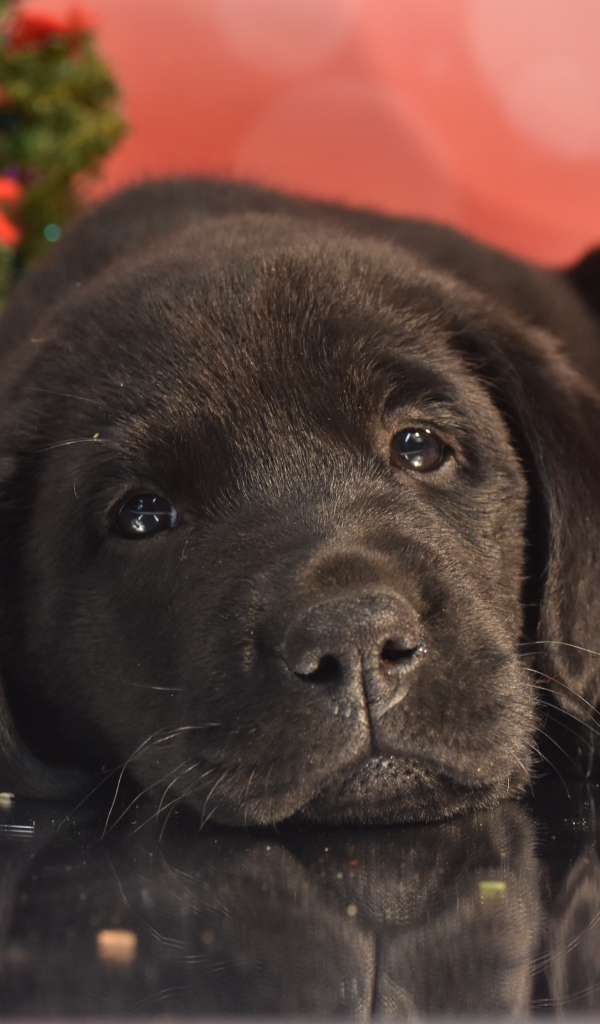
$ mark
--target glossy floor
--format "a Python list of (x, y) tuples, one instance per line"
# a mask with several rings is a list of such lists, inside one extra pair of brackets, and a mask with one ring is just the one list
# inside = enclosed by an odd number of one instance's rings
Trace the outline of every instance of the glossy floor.
[(412, 828), (320, 829), (293, 827), (266, 832), (203, 828), (177, 811), (160, 834), (150, 812), (142, 807), (104, 830), (105, 818), (89, 806), (70, 814), (68, 808), (0, 799), (0, 1014), (4, 1016), (286, 1014), (353, 1017), (546, 1012), (600, 1008), (600, 870), (596, 822), (600, 799), (598, 787), (580, 786), (569, 790), (547, 785), (534, 805), (506, 804), (495, 811), (439, 825)]

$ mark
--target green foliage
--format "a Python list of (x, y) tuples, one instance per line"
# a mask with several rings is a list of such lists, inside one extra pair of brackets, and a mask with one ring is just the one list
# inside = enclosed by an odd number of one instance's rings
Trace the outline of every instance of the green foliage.
[[(79, 187), (83, 176), (97, 172), (101, 158), (112, 148), (123, 133), (124, 125), (116, 109), (117, 89), (105, 65), (94, 51), (92, 35), (87, 27), (72, 27), (66, 19), (63, 27), (48, 17), (52, 30), (40, 31), (33, 22), (35, 16), (21, 13), (14, 1), (0, 1), (0, 59), (0, 178), (7, 169), (23, 184), (22, 196), (16, 208), (6, 211), (23, 232), (18, 261), (24, 266), (39, 256), (50, 243), (43, 233), (49, 223), (63, 228), (80, 204)], [(6, 274), (6, 253), (0, 248), (0, 297)], [(26, 21), (32, 19), (33, 29)]]
[(0, 244), (0, 307), (1, 307), (9, 292), (13, 282), (15, 273), (15, 258), (13, 250), (6, 246)]

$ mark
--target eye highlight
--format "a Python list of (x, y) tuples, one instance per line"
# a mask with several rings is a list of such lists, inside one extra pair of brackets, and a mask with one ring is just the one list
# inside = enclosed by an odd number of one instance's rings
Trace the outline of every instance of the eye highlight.
[(142, 494), (130, 498), (122, 504), (118, 512), (115, 523), (115, 529), (122, 537), (130, 539), (143, 539), (165, 530), (171, 529), (177, 524), (178, 518), (177, 512), (173, 505), (165, 497), (149, 494)]
[(450, 451), (442, 439), (428, 427), (409, 427), (395, 434), (392, 439), (390, 449), (390, 456), (392, 464), (398, 468), (414, 470), (418, 472), (430, 472), (439, 468), (445, 461)]

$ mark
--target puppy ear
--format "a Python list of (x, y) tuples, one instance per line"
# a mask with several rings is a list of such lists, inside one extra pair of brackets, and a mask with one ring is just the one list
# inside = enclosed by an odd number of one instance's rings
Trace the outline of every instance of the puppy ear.
[[(92, 790), (91, 778), (88, 774), (75, 769), (60, 767), (44, 763), (30, 751), (20, 735), (13, 718), (1, 676), (2, 668), (0, 664), (0, 789), (25, 798), (63, 800), (83, 797)], [(7, 431), (0, 431), (3, 443), (0, 447), (0, 626), (5, 640), (10, 628), (5, 621), (6, 611), (15, 599), (16, 581), (13, 577), (14, 557), (6, 558), (7, 549), (12, 555), (19, 544), (13, 521), (20, 518), (20, 512), (15, 516), (15, 505), (22, 504), (15, 500), (15, 480), (18, 475), (18, 461), (12, 454)]]
[(600, 249), (595, 249), (586, 255), (582, 260), (567, 271), (564, 276), (575, 288), (588, 306), (596, 315), (600, 315)]
[(11, 715), (3, 688), (0, 682), (0, 789), (21, 797), (37, 799), (67, 800), (82, 797), (91, 790), (91, 781), (89, 776), (76, 770), (47, 765), (29, 751), (18, 734)]
[[(600, 697), (600, 649), (600, 396), (566, 360), (556, 339), (540, 330), (514, 327), (499, 334), (486, 329), (487, 337), (475, 343), (459, 337), (459, 347), (487, 382), (494, 401), (504, 415), (521, 456), (529, 486), (528, 575), (523, 596), (536, 668), (546, 677), (560, 708), (580, 721), (590, 723)], [(589, 727), (584, 732), (591, 737), (594, 731)]]

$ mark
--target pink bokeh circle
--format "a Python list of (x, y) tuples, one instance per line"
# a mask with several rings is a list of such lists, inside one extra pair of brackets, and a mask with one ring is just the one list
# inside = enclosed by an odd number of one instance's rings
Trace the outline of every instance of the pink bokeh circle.
[(237, 56), (263, 72), (286, 76), (312, 70), (333, 56), (343, 45), (354, 27), (358, 0), (211, 0), (213, 14), (222, 31), (226, 43)]
[(596, 0), (569, 0), (568, 14), (563, 0), (469, 0), (467, 24), (474, 56), (482, 76), (504, 112), (523, 133), (561, 156), (574, 159), (600, 154), (600, 3)]
[(452, 160), (425, 119), (399, 95), (360, 79), (328, 77), (285, 93), (260, 113), (242, 139), (234, 169), (236, 177), (260, 181), (304, 195), (317, 196), (392, 212), (431, 217), (443, 221), (455, 221), (460, 217), (461, 197), (452, 168)]

